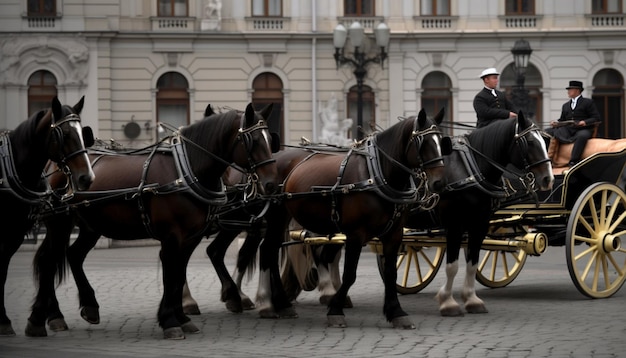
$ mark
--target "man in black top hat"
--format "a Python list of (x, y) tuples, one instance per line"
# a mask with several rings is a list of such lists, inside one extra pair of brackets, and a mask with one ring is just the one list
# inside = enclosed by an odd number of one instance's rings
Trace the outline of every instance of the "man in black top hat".
[(512, 111), (513, 106), (502, 91), (497, 90), (499, 73), (495, 68), (487, 68), (480, 74), (479, 78), (483, 80), (484, 88), (474, 96), (473, 106), (477, 116), (477, 128), (483, 127), (500, 119), (514, 118), (518, 115)]
[(570, 100), (563, 104), (561, 115), (558, 121), (551, 121), (551, 127), (545, 131), (563, 143), (574, 143), (569, 164), (567, 165), (572, 166), (579, 162), (588, 139), (592, 137), (594, 124), (601, 122), (599, 113), (592, 99), (582, 97), (583, 87), (583, 82), (574, 80), (569, 82), (567, 89)]

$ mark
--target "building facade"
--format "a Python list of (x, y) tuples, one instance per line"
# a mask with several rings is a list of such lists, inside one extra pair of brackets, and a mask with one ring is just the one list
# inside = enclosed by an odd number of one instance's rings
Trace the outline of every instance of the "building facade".
[[(447, 134), (460, 134), (477, 121), (472, 104), (474, 96), (483, 86), (478, 76), (486, 67), (495, 67), (501, 72), (500, 87), (510, 94), (518, 78), (511, 50), (518, 39), (526, 40), (532, 49), (523, 86), (529, 93), (526, 110), (542, 128), (559, 116), (562, 104), (567, 100), (565, 88), (570, 80), (581, 80), (585, 86), (584, 96), (594, 98), (604, 120), (598, 136), (617, 138), (625, 137), (624, 94), (626, 71), (626, 28), (624, 11), (626, 0), (345, 0), (4, 0), (0, 6), (0, 129), (12, 129), (36, 110), (48, 106), (50, 97), (57, 94), (63, 103), (73, 104), (84, 94), (86, 102), (82, 120), (93, 128), (98, 138), (133, 147), (149, 145), (168, 133), (170, 127), (161, 128), (159, 122), (177, 127), (201, 118), (206, 106), (243, 109), (249, 101), (258, 106), (271, 102), (276, 103), (274, 131), (280, 131), (284, 144), (298, 144), (303, 137), (316, 141), (321, 129), (320, 110), (330, 98), (336, 98), (339, 118), (357, 118), (359, 92), (361, 96), (364, 133), (389, 127), (400, 117), (416, 114), (423, 107), (432, 115), (442, 107), (446, 109)], [(357, 20), (365, 29), (366, 39), (360, 49), (372, 57), (381, 52), (373, 38), (373, 28), (384, 22), (391, 30), (384, 63), (369, 63), (360, 91), (352, 65), (336, 65), (333, 31), (339, 23), (348, 27)], [(342, 51), (349, 57), (354, 53), (349, 40)]]

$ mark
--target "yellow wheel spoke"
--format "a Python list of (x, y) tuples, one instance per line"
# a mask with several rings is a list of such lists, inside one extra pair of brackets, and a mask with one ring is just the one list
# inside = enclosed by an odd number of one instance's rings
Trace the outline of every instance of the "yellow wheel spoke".
[(406, 255), (406, 260), (404, 268), (403, 282), (403, 286), (407, 287), (408, 277), (409, 277), (412, 260), (412, 256), (409, 250), (408, 249)]
[(504, 273), (504, 275), (507, 279), (509, 276), (509, 270), (508, 263), (506, 255), (507, 254), (503, 251), (501, 251), (502, 257), (503, 267)]
[[(593, 253), (591, 257), (587, 263), (582, 275), (582, 279), (583, 281), (586, 279), (590, 269), (591, 269), (591, 267), (595, 261), (597, 256), (597, 251), (594, 250), (596, 249), (591, 248), (588, 250), (584, 250), (587, 251), (593, 251)], [(582, 253), (581, 255), (578, 256), (582, 256)]]
[[(590, 211), (589, 215), (592, 217), (593, 221), (593, 227), (598, 227), (599, 225), (596, 206), (592, 196), (591, 200), (588, 201), (590, 209)], [(593, 232), (593, 229), (590, 228), (590, 232)]]
[(592, 289), (597, 292), (598, 290), (599, 271), (600, 267), (600, 260), (596, 254), (596, 258), (594, 268), (594, 274), (592, 282)]
[[(620, 267), (618, 263), (617, 263), (613, 254), (612, 253), (608, 253), (607, 256), (608, 261), (610, 261), (613, 267), (617, 272), (619, 276), (624, 276), (626, 273), (624, 270), (624, 266)], [(626, 261), (625, 264), (626, 266)]]
[(495, 281), (495, 274), (497, 267), (498, 255), (494, 251), (493, 257), (491, 270), (490, 279), (491, 281)]
[(415, 262), (416, 271), (418, 283), (422, 283), (423, 281), (423, 276), (421, 270), (420, 261), (417, 254), (417, 251), (411, 249), (411, 252), (413, 260), (411, 261)]
[(419, 251), (420, 255), (432, 270), (433, 268), (434, 270), (435, 266), (431, 259), (424, 253), (424, 250), (421, 250)]
[(602, 191), (601, 200), (601, 206), (600, 215), (601, 213), (600, 222), (603, 227), (604, 226), (606, 222), (606, 215), (607, 199), (607, 195), (608, 191), (607, 190), (603, 190), (605, 191)]
[[(611, 232), (613, 232), (619, 224), (620, 225), (626, 218), (626, 211), (622, 213), (621, 213), (618, 218), (614, 221), (612, 223), (608, 231)], [(626, 233), (626, 230), (623, 230), (614, 236), (619, 236), (625, 233)]]
[(608, 263), (606, 259), (607, 258), (603, 256), (601, 259), (602, 263), (602, 268), (604, 277), (605, 289), (608, 289), (610, 286), (610, 279), (608, 269)]
[(492, 253), (492, 251), (487, 251), (485, 255), (481, 261), (478, 267), (478, 271), (482, 272), (484, 268), (488, 261), (489, 257)]
[[(584, 217), (580, 217), (580, 222), (587, 230), (587, 232), (591, 234), (594, 233), (595, 230), (593, 228)], [(595, 215), (594, 217), (594, 221), (596, 221)]]
[(574, 238), (577, 241), (579, 241), (593, 245), (597, 244), (596, 243), (596, 240), (592, 239), (594, 238), (579, 236), (581, 235), (575, 235)]

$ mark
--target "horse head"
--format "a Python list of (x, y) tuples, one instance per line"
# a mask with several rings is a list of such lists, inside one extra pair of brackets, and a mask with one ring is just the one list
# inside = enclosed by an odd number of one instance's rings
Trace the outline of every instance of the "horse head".
[(57, 97), (53, 97), (51, 109), (46, 116), (47, 120), (42, 120), (38, 126), (37, 130), (41, 132), (46, 131), (46, 139), (45, 144), (49, 158), (58, 165), (70, 179), (72, 187), (81, 190), (87, 190), (93, 181), (95, 177), (92, 167), (87, 155), (86, 147), (93, 145), (94, 140), (93, 133), (90, 127), (82, 127), (80, 115), (84, 104), (84, 95), (75, 106), (62, 105)]
[(527, 172), (527, 176), (531, 176), (537, 189), (544, 191), (551, 189), (554, 181), (554, 177), (550, 160), (547, 153), (545, 141), (544, 141), (539, 128), (520, 111), (518, 115), (516, 127), (516, 132), (513, 143), (511, 147), (511, 163), (517, 167), (523, 169)]
[(255, 111), (252, 104), (248, 104), (241, 118), (241, 123), (237, 137), (237, 144), (233, 155), (234, 163), (244, 168), (248, 171), (249, 180), (260, 193), (266, 195), (273, 194), (278, 188), (276, 163), (272, 155), (276, 150), (278, 144), (278, 138), (270, 133), (267, 123), (273, 108), (273, 104), (269, 104), (259, 111)]
[(439, 192), (443, 191), (447, 184), (444, 166), (444, 160), (443, 155), (449, 154), (451, 150), (451, 143), (450, 138), (442, 136), (442, 132), (437, 127), (442, 121), (445, 113), (443, 108), (432, 120), (428, 119), (425, 110), (422, 108), (417, 117), (408, 117), (414, 121), (414, 126), (410, 142), (407, 148), (407, 155), (410, 161), (415, 161), (410, 166), (414, 168), (418, 168), (425, 175), (428, 185), (429, 191)]

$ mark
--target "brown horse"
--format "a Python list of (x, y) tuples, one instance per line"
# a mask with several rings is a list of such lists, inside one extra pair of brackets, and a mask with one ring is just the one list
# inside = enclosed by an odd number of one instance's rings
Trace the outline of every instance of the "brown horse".
[(329, 304), (328, 317), (329, 325), (335, 327), (346, 327), (343, 310), (349, 289), (356, 279), (356, 270), (362, 246), (374, 237), (378, 237), (383, 244), (384, 253), (388, 260), (384, 271), (385, 301), (383, 310), (386, 317), (396, 327), (415, 328), (400, 306), (395, 289), (396, 276), (395, 259), (400, 244), (408, 206), (432, 201), (432, 192), (443, 190), (446, 184), (442, 151), (442, 136), (436, 125), (442, 121), (443, 111), (436, 116), (435, 121), (429, 120), (423, 110), (417, 116), (408, 118), (379, 133), (367, 138), (346, 154), (331, 153), (305, 149), (286, 150), (275, 155), (280, 175), (285, 178), (283, 182), (284, 190), (282, 202), (271, 207), (266, 215), (267, 227), (265, 239), (261, 245), (259, 289), (256, 298), (262, 317), (297, 316), (281, 285), (278, 263), (278, 254), (285, 237), (288, 225), (292, 218), (305, 228), (321, 235), (330, 235), (341, 232), (346, 235), (345, 262), (342, 285)]
[[(218, 209), (227, 202), (221, 175), (232, 162), (238, 170), (245, 171), (254, 184), (256, 193), (271, 194), (277, 189), (276, 166), (271, 154), (271, 137), (266, 122), (272, 109), (270, 105), (257, 114), (250, 103), (245, 112), (233, 111), (209, 116), (198, 122), (183, 128), (171, 140), (172, 144), (155, 146), (147, 152), (130, 155), (99, 155), (92, 165), (98, 177), (89, 191), (75, 193), (70, 215), (63, 212), (46, 219), (47, 235), (35, 259), (40, 286), (27, 327), (27, 336), (46, 336), (45, 321), (50, 314), (50, 300), (54, 300), (54, 275), (64, 271), (55, 269), (64, 259), (64, 249), (76, 218), (80, 229), (79, 239), (88, 243), (103, 234), (113, 239), (128, 240), (152, 237), (160, 241), (164, 291), (158, 314), (159, 323), (168, 339), (184, 339), (184, 332), (197, 332), (197, 328), (182, 311), (182, 293), (187, 263), (192, 252), (213, 223)], [(81, 296), (81, 307), (91, 304), (82, 300), (88, 294)]]
[(24, 236), (34, 223), (34, 214), (53, 194), (47, 190), (45, 180), (42, 180), (42, 173), (47, 162), (52, 159), (62, 169), (60, 172), (67, 190), (65, 198), (70, 198), (72, 190), (86, 190), (94, 179), (94, 174), (86, 154), (85, 141), (89, 146), (93, 141), (93, 135), (88, 127), (81, 128), (80, 113), (84, 104), (84, 97), (74, 106), (62, 105), (56, 96), (51, 102), (51, 108), (36, 113), (13, 130), (0, 135), (1, 170), (0, 191), (0, 217), (3, 235), (0, 245), (0, 307), (0, 336), (11, 336), (15, 335), (4, 304), (4, 290), (10, 260), (24, 240)]

